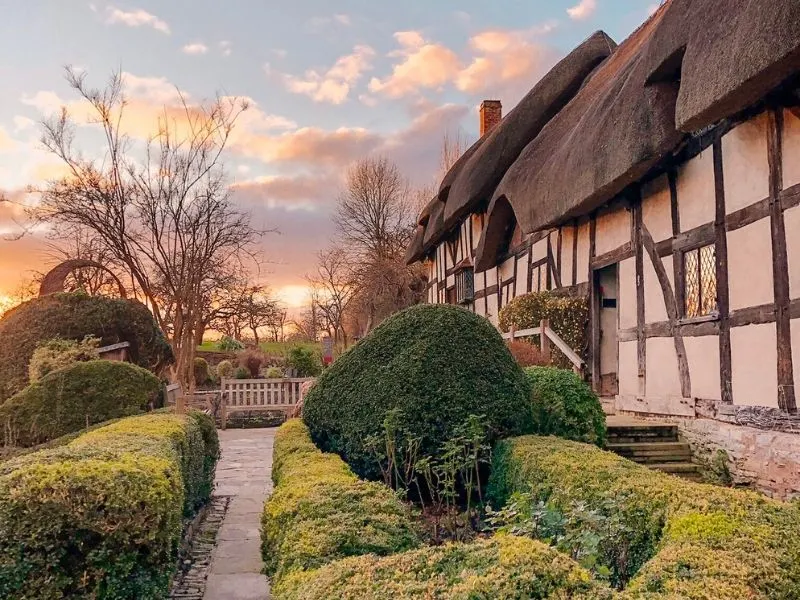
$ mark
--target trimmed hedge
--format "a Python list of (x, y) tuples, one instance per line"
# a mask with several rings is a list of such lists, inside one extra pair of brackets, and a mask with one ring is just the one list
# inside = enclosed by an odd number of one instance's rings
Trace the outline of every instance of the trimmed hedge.
[(3, 429), (7, 444), (25, 447), (33, 446), (108, 420), (134, 415), (145, 411), (149, 403), (155, 400), (161, 389), (161, 381), (150, 372), (132, 364), (100, 360), (80, 362), (50, 373), (14, 396), (0, 406), (0, 425)]
[(198, 412), (180, 416), (163, 412), (124, 419), (79, 436), (67, 445), (15, 458), (0, 465), (0, 598), (82, 598), (147, 599), (165, 598), (176, 563), (184, 515), (191, 515), (209, 496), (219, 450), (214, 425), (210, 418)]
[(273, 577), (273, 592), (278, 599), (287, 589), (283, 583), (290, 573), (315, 569), (341, 558), (366, 554), (387, 555), (417, 547), (421, 542), (406, 507), (390, 489), (380, 484), (359, 480), (339, 457), (319, 451), (310, 439), (307, 428), (298, 420), (290, 420), (278, 429), (274, 443), (273, 476), (275, 491), (265, 505), (262, 521), (262, 551), (267, 573)]
[(96, 296), (89, 296), (82, 292), (54, 294), (34, 299), (20, 305), (5, 313), (0, 320), (0, 403), (28, 386), (28, 365), (35, 350), (41, 342), (55, 338), (81, 340), (90, 335), (100, 338), (102, 346), (126, 341), (130, 343), (129, 354), (131, 362), (153, 371), (174, 361), (172, 351), (149, 310), (141, 302)]
[(528, 600), (547, 599), (602, 600), (611, 598), (611, 590), (591, 580), (590, 575), (569, 558), (534, 540), (512, 536), (498, 535), (488, 540), (479, 540), (469, 544), (450, 544), (438, 547), (429, 547), (387, 557), (365, 556), (342, 560), (314, 572), (297, 572), (290, 575), (281, 587), (280, 600), (327, 600), (331, 598), (369, 600), (414, 600), (426, 598), (441, 600), (482, 600), (509, 599)]
[(539, 435), (552, 435), (563, 438), (604, 446), (606, 438), (606, 419), (601, 403), (589, 386), (577, 375), (571, 371), (548, 367), (531, 367), (524, 370), (532, 386), (534, 430)]
[(568, 517), (587, 508), (602, 514), (609, 524), (608, 532), (598, 542), (599, 562), (612, 572), (612, 581), (624, 582), (633, 577), (619, 598), (680, 598), (726, 600), (740, 600), (744, 598), (783, 599), (797, 598), (800, 582), (800, 507), (771, 500), (757, 493), (692, 483), (652, 470), (590, 445), (554, 438), (527, 436), (502, 442), (495, 448), (493, 470), (489, 485), (489, 496), (494, 506), (502, 506), (514, 492), (531, 493), (534, 501), (542, 501)]
[(373, 479), (381, 476), (378, 461), (367, 445), (371, 436), (383, 436), (383, 423), (389, 411), (400, 410), (404, 428), (420, 441), (420, 455), (434, 456), (470, 415), (483, 415), (490, 442), (506, 436), (532, 432), (530, 386), (521, 368), (517, 365), (496, 329), (487, 320), (464, 309), (445, 305), (420, 305), (405, 310), (387, 319), (370, 334), (345, 353), (325, 371), (304, 400), (303, 417), (315, 442), (325, 451), (337, 452), (360, 476)]

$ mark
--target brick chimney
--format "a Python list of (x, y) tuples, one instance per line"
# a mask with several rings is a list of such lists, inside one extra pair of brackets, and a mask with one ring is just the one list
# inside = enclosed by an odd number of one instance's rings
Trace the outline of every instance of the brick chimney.
[(481, 103), (480, 110), (480, 135), (481, 137), (492, 130), (502, 119), (502, 105), (500, 100), (485, 100)]

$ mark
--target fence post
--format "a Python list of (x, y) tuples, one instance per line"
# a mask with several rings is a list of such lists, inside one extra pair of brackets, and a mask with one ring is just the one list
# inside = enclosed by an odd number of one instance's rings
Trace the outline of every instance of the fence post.
[(543, 359), (548, 363), (551, 361), (550, 341), (548, 337), (546, 332), (549, 327), (549, 319), (542, 319), (540, 322), (540, 348)]
[(510, 328), (510, 341), (513, 342), (515, 341), (516, 328), (515, 324), (512, 324)]
[(227, 409), (226, 390), (223, 388), (221, 395), (220, 409), (221, 417), (220, 415), (221, 425), (221, 429), (226, 431), (227, 419)]

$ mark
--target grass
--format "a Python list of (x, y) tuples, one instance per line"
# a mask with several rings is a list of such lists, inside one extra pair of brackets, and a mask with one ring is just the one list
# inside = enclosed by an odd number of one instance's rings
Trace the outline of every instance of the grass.
[[(259, 345), (265, 353), (272, 356), (285, 356), (289, 350), (296, 347), (300, 347), (318, 352), (321, 352), (321, 344), (317, 342), (263, 342)], [(218, 351), (217, 345), (217, 341), (213, 340), (206, 340), (196, 349), (199, 351)]]

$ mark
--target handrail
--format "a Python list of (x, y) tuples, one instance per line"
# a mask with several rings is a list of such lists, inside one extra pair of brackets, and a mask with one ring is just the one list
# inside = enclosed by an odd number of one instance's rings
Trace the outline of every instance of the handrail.
[[(517, 331), (513, 327), (509, 332), (501, 334), (504, 339), (511, 340), (539, 335), (541, 338), (540, 343), (542, 354), (549, 355), (549, 347), (548, 340), (553, 342), (558, 349), (568, 358), (572, 364), (575, 371), (579, 372), (584, 368), (585, 363), (572, 348), (549, 327), (549, 320), (542, 320), (539, 327), (531, 328)], [(544, 330), (544, 335), (541, 334)]]

